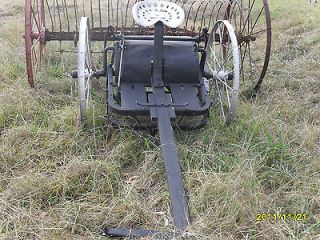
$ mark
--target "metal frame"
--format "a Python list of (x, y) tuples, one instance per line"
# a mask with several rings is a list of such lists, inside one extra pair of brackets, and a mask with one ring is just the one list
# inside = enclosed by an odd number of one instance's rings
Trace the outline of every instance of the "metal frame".
[[(128, 10), (136, 2), (132, 0), (127, 0), (126, 7), (121, 8), (121, 0), (111, 0), (107, 1), (108, 16), (107, 27), (102, 26), (103, 19), (101, 7), (102, 2), (98, 0), (98, 22), (95, 21), (94, 13), (95, 9), (92, 0), (90, 0), (89, 15), (91, 15), (91, 29), (89, 33), (91, 41), (101, 41), (105, 42), (104, 53), (104, 69), (91, 75), (94, 76), (106, 76), (108, 92), (107, 96), (109, 117), (113, 114), (129, 116), (136, 118), (147, 117), (149, 121), (139, 123), (130, 127), (145, 128), (157, 128), (159, 132), (162, 151), (172, 209), (174, 223), (177, 233), (166, 233), (157, 231), (141, 229), (129, 229), (105, 228), (103, 235), (119, 237), (139, 237), (155, 235), (163, 237), (182, 236), (190, 222), (190, 218), (180, 166), (180, 162), (175, 141), (173, 128), (195, 128), (203, 126), (206, 122), (211, 104), (203, 78), (219, 78), (213, 73), (206, 72), (204, 68), (206, 57), (206, 48), (208, 41), (208, 28), (211, 28), (210, 24), (220, 19), (226, 19), (230, 14), (230, 5), (237, 0), (195, 1), (190, 3), (183, 1), (182, 6), (186, 13), (185, 25), (175, 29), (164, 27), (163, 23), (159, 21), (152, 27), (142, 28), (128, 22)], [(24, 39), (25, 37), (28, 79), (30, 86), (34, 87), (34, 73), (39, 61), (33, 61), (32, 55), (39, 55), (41, 63), (45, 44), (49, 41), (72, 41), (76, 44), (79, 40), (78, 19), (80, 9), (76, 0), (73, 0), (73, 5), (75, 20), (75, 29), (71, 28), (71, 20), (68, 10), (67, 0), (60, 0), (63, 5), (59, 5), (59, 0), (55, 0), (53, 8), (49, 6), (48, 0), (26, 0), (26, 21)], [(140, 86), (138, 82), (126, 85), (115, 81), (113, 55), (111, 64), (107, 64), (107, 56), (109, 51), (115, 51), (113, 47), (108, 47), (107, 42), (123, 41), (123, 35), (125, 39), (140, 40), (153, 40), (154, 51), (150, 83), (153, 91), (147, 95), (147, 100), (135, 101), (133, 105), (122, 105), (115, 102), (114, 87), (121, 87), (120, 92), (133, 100), (132, 96), (137, 93), (146, 94), (144, 90), (145, 86)], [(198, 105), (192, 104), (192, 100), (185, 100), (183, 95), (174, 84), (165, 82), (163, 76), (163, 59), (164, 41), (191, 41), (198, 45), (197, 51), (201, 58), (199, 65), (200, 71), (197, 83), (179, 83), (181, 88), (197, 89), (197, 95), (195, 99)], [(179, 121), (175, 121), (178, 117), (183, 118), (201, 117), (194, 125), (183, 124)], [(259, 88), (266, 71), (270, 55), (265, 55), (265, 64), (255, 89)], [(166, 90), (166, 86), (172, 89), (170, 95), (177, 94), (177, 98), (182, 102), (173, 102)], [(213, 40), (229, 45), (228, 39), (221, 39), (220, 35), (215, 35)], [(265, 8), (267, 21), (270, 21), (267, 0), (262, 0)], [(255, 40), (249, 36), (241, 36), (237, 39), (243, 42)], [(45, 27), (45, 5), (47, 5), (47, 16), (51, 29)], [(267, 35), (267, 51), (270, 50), (271, 40), (270, 35)], [(140, 92), (136, 90), (130, 94), (126, 87), (134, 89), (144, 89)], [(80, 72), (78, 67), (78, 72), (74, 73), (74, 77), (83, 77)], [(122, 125), (118, 120), (110, 120), (115, 125)], [(126, 13), (124, 19), (119, 16), (124, 9)], [(55, 29), (54, 22), (58, 22), (59, 30)], [(81, 57), (82, 42), (81, 40), (79, 50)], [(266, 29), (272, 31), (269, 23)], [(111, 15), (110, 9), (116, 9)], [(86, 9), (83, 5), (83, 16)], [(238, 46), (232, 45), (235, 50)], [(116, 3), (116, 8), (111, 4)], [(231, 26), (227, 25), (228, 31)], [(204, 47), (200, 45), (204, 43)]]
[[(84, 1), (74, 0), (56, 0), (52, 1), (46, 0), (25, 0), (25, 31), (24, 35), (26, 50), (26, 57), (28, 80), (30, 86), (33, 87), (34, 83), (35, 74), (40, 67), (43, 57), (45, 46), (47, 42), (57, 42), (70, 41), (76, 44), (78, 40), (78, 28), (80, 16), (88, 16), (90, 19), (90, 35), (92, 41), (115, 41), (119, 34), (127, 36), (131, 35), (140, 36), (149, 36), (154, 35), (154, 31), (153, 27), (142, 28), (136, 25), (133, 20), (130, 12), (131, 8), (136, 1), (134, 0), (107, 0), (109, 1), (95, 0)], [(182, 27), (173, 29), (164, 27), (164, 35), (169, 36), (184, 36), (197, 37), (204, 28), (211, 29), (213, 23), (221, 19), (229, 19), (232, 4), (238, 2), (240, 3), (245, 0), (206, 0), (194, 1), (183, 0), (180, 4), (186, 14), (186, 18), (185, 23)], [(266, 36), (267, 36), (264, 60), (260, 75), (252, 87), (253, 95), (259, 90), (267, 70), (270, 57), (271, 47), (271, 20), (269, 11), (268, 0), (258, 0), (251, 2), (253, 8), (255, 2), (263, 2), (263, 10), (266, 21)], [(244, 42), (253, 41), (257, 40), (254, 38), (237, 34), (239, 46)], [(60, 53), (67, 52), (71, 52), (67, 49), (60, 49)], [(179, 0), (170, 0), (177, 4)], [(246, 55), (242, 51), (240, 55)]]
[[(141, 103), (141, 109), (133, 109), (127, 106), (122, 107), (117, 105), (113, 100), (114, 95), (113, 86), (118, 84), (113, 81), (114, 77), (112, 65), (108, 65), (107, 77), (108, 87), (108, 101), (109, 111), (120, 114), (133, 116), (138, 114), (149, 115), (150, 121), (154, 123), (153, 127), (157, 127), (159, 132), (162, 151), (170, 199), (171, 199), (174, 224), (177, 230), (176, 235), (182, 235), (190, 223), (190, 219), (180, 166), (180, 161), (178, 155), (171, 121), (176, 118), (176, 112), (172, 108), (181, 108), (179, 114), (203, 115), (207, 116), (210, 105), (210, 100), (207, 94), (203, 92), (205, 100), (203, 107), (195, 111), (186, 109), (188, 103), (185, 104), (173, 103), (164, 89), (167, 84), (163, 82), (163, 50), (164, 28), (163, 23), (159, 21), (155, 24), (154, 51), (152, 72), (152, 76), (150, 80), (152, 91), (149, 97), (149, 103)], [(147, 236), (166, 237), (175, 235), (174, 233), (165, 233), (156, 231), (141, 229), (133, 229), (105, 228), (103, 235), (114, 237), (142, 237)], [(129, 89), (132, 85), (132, 100), (136, 99), (138, 93), (136, 92), (137, 86), (130, 83)], [(131, 95), (122, 88), (121, 93)], [(200, 88), (204, 90), (203, 83), (200, 83)]]

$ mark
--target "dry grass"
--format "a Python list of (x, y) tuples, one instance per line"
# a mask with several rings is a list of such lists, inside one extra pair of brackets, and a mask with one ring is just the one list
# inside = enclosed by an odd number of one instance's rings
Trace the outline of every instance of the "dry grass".
[[(105, 239), (99, 236), (102, 226), (141, 226), (169, 230), (173, 227), (158, 137), (149, 136), (147, 132), (138, 132), (128, 129), (113, 129), (104, 122), (104, 102), (102, 98), (95, 103), (95, 116), (86, 132), (78, 124), (78, 102), (74, 89), (74, 81), (65, 78), (63, 66), (51, 57), (36, 89), (28, 89), (25, 73), (23, 42), (19, 34), (23, 31), (22, 3), (11, 2), (6, 6), (1, 3), (0, 18), (0, 166), (0, 239)], [(189, 230), (201, 239), (320, 239), (320, 227), (320, 87), (319, 83), (320, 67), (320, 29), (319, 24), (320, 6), (313, 7), (301, 0), (270, 1), (274, 25), (273, 50), (270, 68), (261, 93), (254, 102), (241, 102), (236, 122), (226, 129), (214, 115), (206, 127), (198, 131), (176, 132), (193, 223)], [(307, 213), (307, 221), (255, 221), (258, 213)], [(2, 14), (9, 9), (11, 14)]]

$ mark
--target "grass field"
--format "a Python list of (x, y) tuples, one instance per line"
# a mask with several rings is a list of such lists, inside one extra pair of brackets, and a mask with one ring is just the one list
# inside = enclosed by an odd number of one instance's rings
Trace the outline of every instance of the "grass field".
[[(23, 40), (21, 36), (24, 27), (23, 18), (23, 1), (0, 0), (0, 230), (0, 239), (106, 239), (99, 235), (103, 226), (143, 226), (153, 229), (173, 230), (173, 225), (158, 137), (128, 129), (113, 129), (104, 120), (104, 100), (95, 102), (95, 113), (88, 130), (83, 130), (78, 123), (78, 98), (74, 91), (75, 81), (65, 77), (62, 63), (52, 60), (48, 63), (35, 89), (30, 89), (27, 84)], [(227, 128), (213, 115), (206, 127), (197, 131), (175, 132), (181, 159), (190, 210), (193, 223), (189, 230), (198, 239), (320, 239), (320, 19), (320, 5), (313, 6), (302, 0), (270, 0), (273, 26), (273, 45), (270, 67), (261, 92), (254, 101), (241, 101), (235, 122)], [(257, 214), (264, 213), (306, 213), (307, 220), (257, 221)]]

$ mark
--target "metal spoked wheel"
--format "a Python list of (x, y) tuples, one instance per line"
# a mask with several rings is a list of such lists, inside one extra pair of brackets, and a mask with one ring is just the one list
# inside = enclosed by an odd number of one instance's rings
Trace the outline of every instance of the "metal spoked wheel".
[(213, 106), (218, 110), (223, 121), (228, 125), (233, 120), (236, 110), (238, 101), (239, 81), (240, 76), (239, 53), (237, 39), (232, 26), (227, 20), (219, 20), (214, 26), (210, 34), (206, 48), (206, 53), (207, 53), (205, 65), (205, 71), (211, 75), (211, 79), (208, 79), (208, 89), (213, 101)]
[(271, 47), (271, 21), (268, 3), (268, 0), (230, 0), (229, 3), (226, 14), (225, 19), (229, 20), (235, 31), (239, 45), (240, 59), (240, 82), (242, 89), (246, 91), (248, 96), (255, 96), (260, 88), (267, 71), (270, 57)]
[(80, 21), (79, 35), (78, 50), (78, 67), (77, 71), (78, 75), (78, 89), (80, 100), (80, 118), (82, 123), (87, 120), (87, 112), (90, 98), (90, 94), (91, 82), (93, 72), (92, 63), (92, 54), (90, 37), (89, 30), (89, 19), (86, 17), (82, 17)]
[(44, 4), (44, 0), (26, 0), (25, 9), (25, 28), (24, 37), (25, 41), (26, 61), (28, 80), (30, 87), (34, 87), (34, 83), (35, 75), (39, 68), (43, 60), (44, 53), (45, 47), (45, 25)]

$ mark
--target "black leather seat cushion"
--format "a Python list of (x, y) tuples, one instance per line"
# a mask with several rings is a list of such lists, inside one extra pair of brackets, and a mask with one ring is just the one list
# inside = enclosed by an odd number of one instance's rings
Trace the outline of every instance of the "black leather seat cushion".
[[(164, 82), (171, 83), (199, 83), (199, 63), (197, 50), (194, 42), (178, 41), (164, 41), (163, 57), (164, 59)], [(122, 69), (121, 81), (126, 82), (139, 82), (150, 83), (151, 79), (151, 60), (154, 54), (154, 40), (127, 40), (125, 43), (125, 49), (123, 54)], [(115, 58), (116, 77), (119, 72), (120, 57), (121, 49), (116, 46)]]

